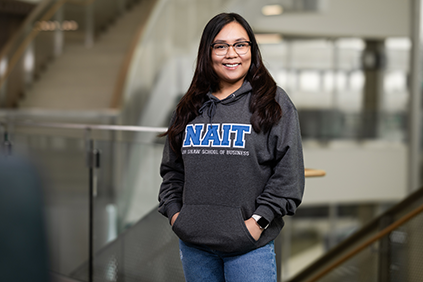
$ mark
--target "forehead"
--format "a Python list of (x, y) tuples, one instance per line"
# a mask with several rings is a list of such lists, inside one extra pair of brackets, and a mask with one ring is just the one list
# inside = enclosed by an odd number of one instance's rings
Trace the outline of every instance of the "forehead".
[(221, 30), (216, 36), (213, 41), (223, 41), (228, 42), (240, 40), (249, 40), (248, 34), (247, 33), (245, 29), (237, 22), (231, 22), (224, 26)]

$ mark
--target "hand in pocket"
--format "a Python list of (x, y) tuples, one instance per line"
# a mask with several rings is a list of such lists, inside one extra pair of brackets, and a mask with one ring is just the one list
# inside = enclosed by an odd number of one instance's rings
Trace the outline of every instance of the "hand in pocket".
[(179, 215), (180, 212), (175, 213), (172, 217), (171, 221), (171, 225), (172, 227), (174, 223)]
[(257, 241), (258, 241), (260, 237), (263, 230), (260, 227), (257, 223), (253, 218), (249, 218), (249, 219), (244, 221), (245, 224), (252, 237)]

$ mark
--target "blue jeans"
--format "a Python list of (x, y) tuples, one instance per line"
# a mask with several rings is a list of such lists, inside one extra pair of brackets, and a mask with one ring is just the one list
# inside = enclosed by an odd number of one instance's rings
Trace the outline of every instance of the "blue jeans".
[(186, 243), (180, 240), (180, 255), (183, 267), (185, 278), (187, 282), (201, 282), (205, 281), (210, 282), (276, 282), (276, 262), (273, 241), (262, 247), (241, 255), (228, 254), (212, 250), (205, 246), (199, 246)]

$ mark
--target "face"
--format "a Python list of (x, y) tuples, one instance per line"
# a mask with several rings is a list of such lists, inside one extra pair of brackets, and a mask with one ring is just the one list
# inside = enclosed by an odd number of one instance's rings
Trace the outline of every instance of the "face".
[[(211, 50), (212, 64), (214, 70), (220, 79), (220, 87), (223, 88), (227, 86), (241, 86), (247, 74), (251, 64), (251, 46), (246, 54), (242, 55), (237, 54), (233, 47), (229, 47), (227, 54), (222, 56), (215, 55), (215, 51)], [(250, 40), (246, 31), (238, 22), (232, 22), (224, 26), (214, 39), (212, 43), (224, 43), (233, 44), (237, 42)]]

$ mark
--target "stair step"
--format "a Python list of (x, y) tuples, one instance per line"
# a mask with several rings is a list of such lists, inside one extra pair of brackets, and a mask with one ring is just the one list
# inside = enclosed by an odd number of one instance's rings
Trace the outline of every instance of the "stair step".
[(109, 108), (115, 87), (116, 81), (128, 50), (143, 18), (147, 16), (145, 7), (149, 1), (142, 1), (124, 15), (120, 17), (108, 28), (106, 32), (97, 38), (93, 47), (87, 48), (82, 45), (69, 44), (65, 45), (63, 55), (57, 58), (48, 65), (46, 69), (26, 92), (18, 107), (25, 109), (55, 109), (78, 110), (103, 109)]

